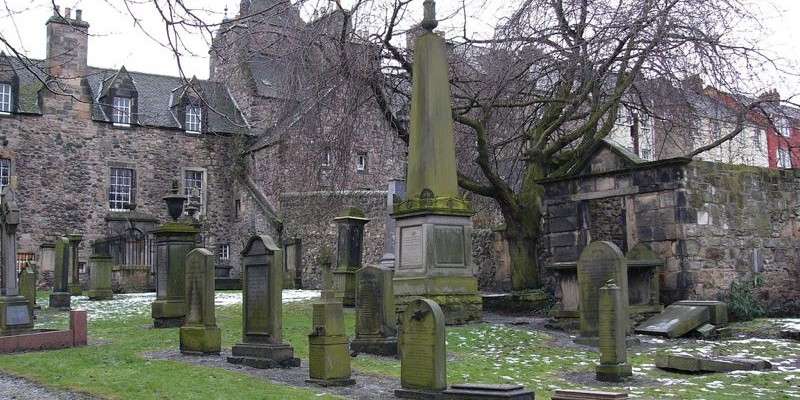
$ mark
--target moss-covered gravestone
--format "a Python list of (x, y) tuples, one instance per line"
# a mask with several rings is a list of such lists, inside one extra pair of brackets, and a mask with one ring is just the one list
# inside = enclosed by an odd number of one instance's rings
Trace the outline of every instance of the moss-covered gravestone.
[(185, 299), (185, 261), (188, 254), (195, 246), (195, 239), (198, 233), (197, 227), (189, 223), (171, 221), (158, 226), (153, 232), (156, 242), (156, 299), (151, 305), (154, 327), (161, 328), (179, 327), (183, 325), (186, 310)]
[(474, 274), (475, 267), (472, 259), (471, 220), (472, 210), (468, 200), (459, 196), (456, 167), (454, 132), (451, 111), (447, 56), (448, 49), (444, 40), (433, 32), (438, 23), (435, 18), (433, 1), (425, 0), (425, 17), (421, 26), (427, 31), (415, 40), (414, 67), (412, 84), (411, 123), (408, 154), (407, 197), (404, 201), (395, 203), (393, 215), (396, 219), (396, 262), (394, 281), (394, 293), (400, 309), (414, 299), (421, 297), (432, 299), (442, 307), (446, 324), (458, 324), (481, 318), (482, 312), (482, 301)]
[(600, 364), (596, 366), (596, 380), (607, 382), (620, 382), (632, 376), (632, 368), (627, 362), (626, 339), (626, 333), (628, 321), (628, 310), (623, 303), (623, 295), (620, 287), (615, 284), (612, 280), (599, 289), (599, 338)]
[(293, 348), (282, 342), (282, 301), (283, 271), (281, 250), (269, 235), (252, 236), (242, 251), (243, 261), (243, 342), (232, 346), (232, 355), (226, 360), (231, 363), (246, 365), (257, 368), (283, 368), (299, 366), (301, 361), (293, 356)]
[(579, 311), (580, 323), (580, 333), (574, 342), (586, 344), (597, 345), (599, 336), (599, 289), (610, 280), (614, 280), (622, 292), (622, 303), (625, 309), (628, 310), (628, 293), (626, 261), (621, 251), (615, 244), (605, 241), (591, 242), (582, 252), (577, 263), (577, 271), (580, 296), (580, 307)]
[(70, 247), (70, 282), (68, 286), (68, 292), (73, 296), (79, 296), (83, 294), (83, 289), (80, 283), (79, 264), (79, 245), (82, 240), (82, 235), (73, 233), (67, 236)]
[(23, 268), (19, 273), (19, 281), (20, 293), (28, 302), (29, 313), (33, 319), (36, 298), (36, 290), (37, 272), (36, 263), (32, 261), (26, 261)]
[(323, 272), (323, 288), (320, 300), (312, 305), (312, 330), (309, 336), (309, 377), (308, 382), (314, 383), (324, 386), (336, 386), (351, 385), (355, 383), (351, 376), (350, 356), (348, 349), (348, 339), (345, 332), (343, 306), (336, 298), (332, 289), (332, 278), (330, 268), (326, 267)]
[(104, 255), (94, 254), (89, 257), (89, 284), (90, 288), (87, 292), (87, 295), (90, 300), (110, 300), (113, 298), (112, 283), (112, 257)]
[(396, 355), (398, 345), (396, 333), (397, 329), (395, 308), (392, 284), (392, 270), (374, 266), (366, 266), (355, 273), (356, 287), (356, 318), (355, 337), (350, 344), (351, 351), (355, 353), (365, 353), (390, 356)]
[(56, 239), (54, 260), (54, 279), (53, 290), (49, 297), (49, 307), (56, 308), (70, 308), (71, 304), (71, 299), (68, 290), (69, 253), (69, 240), (65, 237), (59, 237)]
[(434, 301), (427, 299), (416, 299), (408, 304), (401, 316), (399, 339), (399, 349), (401, 364), (401, 388), (395, 391), (396, 397), (417, 399), (424, 398), (436, 398), (447, 388), (446, 373), (446, 356), (444, 315), (441, 309)]
[(216, 324), (214, 301), (215, 276), (214, 269), (215, 257), (208, 249), (199, 248), (191, 251), (186, 257), (185, 276), (186, 294), (185, 292), (186, 314), (184, 323), (180, 330), (180, 349), (181, 353), (190, 355), (219, 354), (221, 349), (221, 331)]
[(355, 306), (355, 272), (362, 267), (362, 259), (364, 226), (369, 220), (364, 217), (364, 212), (356, 208), (350, 207), (333, 220), (338, 224), (337, 268), (333, 273), (335, 293), (337, 298), (341, 299), (343, 305), (350, 307)]

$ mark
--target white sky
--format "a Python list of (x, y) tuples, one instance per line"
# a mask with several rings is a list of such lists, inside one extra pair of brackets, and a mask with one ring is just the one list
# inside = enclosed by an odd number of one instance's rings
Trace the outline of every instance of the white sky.
[[(63, 12), (66, 7), (83, 10), (83, 20), (90, 23), (90, 32), (88, 60), (90, 67), (118, 68), (124, 65), (128, 70), (169, 75), (178, 75), (178, 67), (171, 52), (155, 41), (166, 41), (164, 25), (152, 1), (142, 0), (129, 0), (130, 11), (123, 0), (55, 0)], [(43, 59), (45, 55), (45, 23), (52, 14), (52, 0), (0, 0), (0, 35), (31, 58)], [(764, 7), (762, 22), (772, 33), (760, 44), (774, 56), (787, 60), (784, 68), (800, 75), (800, 0), (771, 0), (776, 7)], [(186, 76), (208, 77), (207, 42), (211, 36), (196, 33), (182, 36), (191, 40), (189, 47), (193, 53), (186, 52), (180, 60)], [(231, 17), (238, 11), (239, 0), (183, 0), (187, 6), (208, 11), (203, 17), (206, 22), (216, 23), (221, 22), (226, 5)], [(769, 79), (768, 85), (777, 87), (782, 95), (800, 94), (800, 78), (796, 75)], [(501, 12), (483, 8), (479, 20), (469, 21), (478, 30), (487, 29)], [(437, 5), (437, 16), (442, 17), (462, 1), (469, 3), (484, 3), (480, 0), (438, 0)], [(412, 20), (422, 20), (422, 0), (415, 0), (410, 9)], [(328, 2), (324, 0), (306, 0), (311, 9), (317, 4), (325, 6)], [(489, 3), (501, 8), (505, 2), (496, 0)], [(138, 18), (141, 28), (137, 26), (132, 15)], [(761, 0), (752, 0), (763, 6)], [(446, 23), (439, 26), (447, 30)], [(4, 45), (0, 42), (0, 49), (5, 49)]]

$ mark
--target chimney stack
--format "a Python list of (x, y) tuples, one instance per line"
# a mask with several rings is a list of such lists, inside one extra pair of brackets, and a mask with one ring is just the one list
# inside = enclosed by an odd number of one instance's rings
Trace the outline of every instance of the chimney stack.
[(81, 10), (76, 10), (76, 19), (71, 19), (71, 9), (66, 7), (63, 16), (59, 15), (58, 9), (56, 5), (54, 15), (46, 22), (47, 38), (47, 51), (45, 64), (49, 75), (76, 92), (80, 94), (80, 82), (87, 74), (88, 30), (90, 25), (82, 20), (82, 14)]

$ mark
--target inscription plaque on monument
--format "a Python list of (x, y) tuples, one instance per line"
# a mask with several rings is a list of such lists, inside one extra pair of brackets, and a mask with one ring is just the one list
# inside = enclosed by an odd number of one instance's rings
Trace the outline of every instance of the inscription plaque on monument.
[(28, 309), (28, 305), (9, 305), (6, 310), (6, 318), (5, 325), (22, 325), (31, 323)]
[(168, 281), (167, 282), (168, 274), (168, 269), (169, 259), (167, 251), (158, 251), (157, 254), (157, 268), (156, 279), (157, 277), (156, 286), (156, 294), (158, 299), (166, 299), (167, 295)]
[(267, 331), (269, 323), (267, 316), (269, 311), (268, 308), (268, 264), (247, 266), (245, 279), (248, 295), (245, 306), (246, 312), (246, 316), (245, 321), (247, 322), (246, 333), (251, 334), (259, 333)]
[(436, 226), (434, 230), (436, 253), (436, 262), (437, 266), (450, 267), (464, 267), (466, 262), (464, 248), (464, 230), (463, 226)]
[(401, 236), (400, 245), (400, 268), (417, 268), (421, 266), (422, 262), (422, 227), (420, 226), (403, 227), (400, 232)]

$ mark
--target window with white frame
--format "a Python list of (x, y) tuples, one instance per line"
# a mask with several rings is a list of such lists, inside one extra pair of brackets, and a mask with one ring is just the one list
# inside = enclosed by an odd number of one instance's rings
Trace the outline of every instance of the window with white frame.
[(125, 97), (114, 97), (113, 102), (112, 118), (112, 122), (115, 124), (125, 125), (126, 126), (130, 124), (131, 104), (131, 98)]
[(753, 139), (753, 145), (755, 146), (757, 150), (760, 149), (762, 141), (761, 137), (763, 133), (762, 129), (755, 129)]
[(780, 168), (792, 168), (791, 151), (786, 148), (777, 148), (777, 166)]
[(0, 83), (0, 112), (9, 113), (13, 110), (11, 108), (12, 104), (12, 85), (5, 83)]
[(332, 160), (331, 152), (330, 149), (325, 149), (323, 155), (322, 166), (331, 166)]
[(134, 178), (134, 170), (127, 168), (116, 168), (112, 167), (110, 170), (110, 183), (108, 195), (109, 201), (109, 209), (112, 211), (125, 211), (127, 210), (125, 206), (132, 203), (132, 197)]
[(367, 167), (367, 153), (365, 152), (357, 152), (356, 157), (356, 170), (359, 171), (366, 171)]
[(783, 117), (776, 117), (775, 122), (776, 128), (779, 134), (780, 135), (784, 137), (789, 137), (790, 135), (790, 126), (789, 121), (787, 118)]
[(184, 170), (184, 186), (185, 190), (184, 193), (187, 197), (188, 201), (187, 203), (196, 203), (202, 212), (204, 204), (204, 191), (205, 187), (204, 182), (204, 171), (200, 170)]
[(228, 244), (220, 244), (219, 247), (219, 260), (229, 260), (230, 258), (230, 245)]
[(195, 105), (187, 105), (185, 109), (185, 131), (193, 133), (200, 133), (202, 128), (202, 107)]
[(11, 160), (4, 158), (0, 158), (0, 192), (4, 188), (10, 184), (11, 170)]

